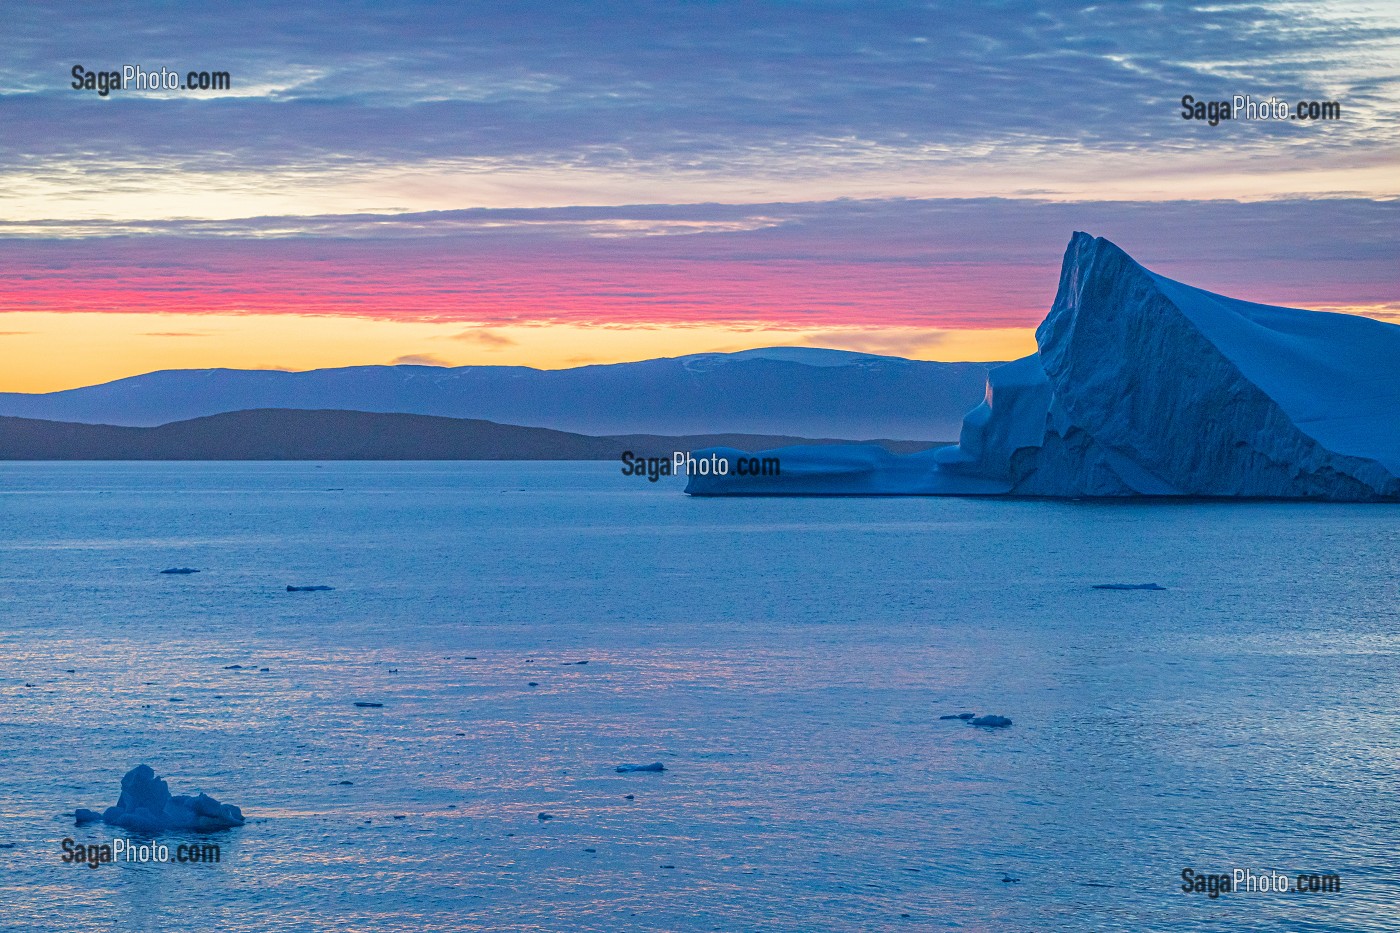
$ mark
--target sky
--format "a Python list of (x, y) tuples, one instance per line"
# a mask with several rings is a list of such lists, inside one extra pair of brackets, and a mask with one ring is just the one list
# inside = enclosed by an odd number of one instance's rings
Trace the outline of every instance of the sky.
[[(1034, 350), (1033, 329), (1052, 302), (1060, 256), (1074, 229), (1109, 237), (1154, 271), (1244, 299), (1400, 319), (1400, 8), (1393, 3), (1216, 3), (490, 3), (184, 5), (122, 2), (84, 9), (0, 2), (7, 33), (0, 79), (0, 391), (52, 391), (165, 368), (220, 366), (293, 369), (378, 363), (577, 365), (773, 345), (825, 346), (930, 359), (1008, 360)], [(1339, 101), (1340, 121), (1200, 122), (1181, 118), (1181, 97), (1232, 98)], [(228, 71), (229, 91), (72, 89), (75, 65), (87, 70)]]

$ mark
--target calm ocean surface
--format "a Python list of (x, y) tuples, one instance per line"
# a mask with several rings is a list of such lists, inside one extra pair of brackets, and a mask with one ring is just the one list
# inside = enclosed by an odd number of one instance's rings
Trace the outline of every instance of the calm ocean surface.
[[(0, 464), (0, 846), (0, 930), (451, 930), (1394, 930), (1400, 927), (1400, 509), (1380, 506), (1251, 504), (1116, 505), (947, 499), (687, 499), (678, 480), (653, 484), (620, 476), (616, 464), (255, 464)], [(111, 828), (72, 826), (71, 810), (113, 804), (123, 772), (146, 761), (180, 793), (202, 791), (243, 808), (248, 825), (220, 835), (219, 865), (64, 865), (59, 841), (109, 842)], [(1180, 889), (1182, 869), (1340, 873), (1341, 893), (1188, 895)], [(1011, 716), (1013, 727), (992, 732), (937, 718), (963, 710)], [(1160, 583), (1165, 592), (1093, 590), (1111, 582)], [(618, 775), (615, 765), (655, 761), (666, 773)], [(287, 584), (334, 586), (331, 592), (287, 593)]]

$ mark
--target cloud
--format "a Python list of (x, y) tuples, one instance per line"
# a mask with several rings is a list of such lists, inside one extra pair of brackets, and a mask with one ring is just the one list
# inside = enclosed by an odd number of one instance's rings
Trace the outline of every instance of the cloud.
[(848, 350), (879, 355), (907, 357), (916, 357), (938, 346), (944, 339), (944, 335), (936, 331), (831, 331), (812, 333), (803, 338), (803, 342), (808, 345), (827, 348)]
[(486, 349), (501, 349), (514, 346), (518, 343), (510, 337), (498, 333), (488, 328), (477, 328), (454, 335), (452, 339), (477, 343)]
[[(1154, 271), (1213, 291), (1265, 303), (1312, 307), (1393, 308), (1400, 299), (1400, 201), (1338, 199), (1261, 201), (1075, 202), (980, 198), (839, 200), (822, 202), (482, 210), (386, 215), (326, 215), (219, 222), (168, 222), (143, 230), (124, 222), (60, 224), (0, 237), (0, 261), (8, 272), (0, 311), (90, 311), (313, 315), (449, 323), (460, 328), (457, 339), (491, 350), (512, 346), (503, 326), (567, 324), (616, 327), (715, 325), (843, 333), (853, 328), (921, 334), (942, 330), (1032, 327), (1042, 319), (1054, 296), (1063, 249), (1075, 229), (1110, 238)], [(619, 235), (596, 236), (602, 226)]]
[[(1272, 5), (1230, 0), (1184, 8), (1148, 0), (1068, 6), (1021, 0), (984, 6), (957, 1), (795, 4), (780, 2), (638, 5), (403, 3), (346, 13), (336, 5), (289, 5), (266, 1), (170, 14), (165, 4), (139, 2), (98, 9), (21, 6), (7, 12), (5, 62), (0, 68), (0, 191), (51, 185), (56, 200), (117, 184), (170, 186), (180, 172), (203, 172), (240, 192), (261, 191), (275, 172), (300, 172), (310, 191), (334, 171), (534, 172), (537, 180), (570, 168), (651, 177), (658, 194), (683, 173), (747, 181), (776, 174), (805, 179), (897, 173), (909, 180), (955, 166), (1010, 163), (1023, 168), (1022, 191), (1044, 190), (1036, 166), (1066, 151), (1092, 165), (1103, 155), (1263, 156), (1301, 165), (1356, 164), (1393, 154), (1400, 140), (1400, 19), (1387, 7), (1338, 2)], [(1180, 120), (1177, 101), (1187, 92), (1211, 100), (1235, 93), (1342, 102), (1347, 119), (1322, 128), (1285, 122), (1208, 127)], [(70, 65), (109, 69), (134, 59), (144, 66), (229, 70), (233, 93), (217, 95), (119, 93), (106, 100), (70, 88)]]
[(412, 354), (400, 356), (393, 359), (390, 365), (412, 365), (442, 367), (449, 367), (453, 364), (432, 354)]

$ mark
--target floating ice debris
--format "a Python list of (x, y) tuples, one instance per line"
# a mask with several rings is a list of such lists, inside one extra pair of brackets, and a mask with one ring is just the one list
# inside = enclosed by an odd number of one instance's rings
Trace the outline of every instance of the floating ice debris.
[(244, 818), (239, 807), (222, 803), (202, 793), (194, 797), (185, 795), (171, 796), (166, 780), (158, 778), (148, 765), (142, 764), (130, 770), (122, 779), (120, 796), (116, 805), (108, 808), (101, 814), (82, 808), (77, 809), (73, 815), (78, 824), (98, 821), (138, 832), (190, 831), (207, 832), (226, 829), (244, 824)]
[(186, 575), (200, 572), (200, 569), (185, 567), (174, 567), (165, 569), (159, 572), (162, 574), (177, 575)]
[(969, 720), (974, 718), (974, 713), (963, 712), (963, 713), (942, 715), (938, 718), (941, 720)]
[(1111, 583), (1107, 584), (1095, 584), (1091, 588), (1103, 590), (1165, 590), (1166, 588), (1154, 583), (1136, 584)]
[(967, 720), (969, 725), (990, 728), (1000, 728), (1012, 726), (1012, 720), (1006, 717), (995, 715), (986, 715)]
[(362, 708), (381, 708), (385, 705), (380, 702), (362, 701), (355, 701), (354, 706)]
[(326, 585), (314, 585), (302, 586), (286, 585), (286, 592), (308, 592), (331, 591), (334, 587)]
[(657, 762), (647, 764), (625, 764), (617, 766), (615, 770), (618, 773), (664, 772), (666, 769), (663, 763)]

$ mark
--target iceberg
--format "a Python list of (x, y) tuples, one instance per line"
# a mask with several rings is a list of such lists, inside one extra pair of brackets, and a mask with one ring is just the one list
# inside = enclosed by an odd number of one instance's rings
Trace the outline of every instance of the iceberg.
[(222, 803), (202, 793), (194, 797), (184, 795), (172, 796), (165, 780), (157, 777), (150, 766), (142, 764), (132, 768), (122, 779), (118, 803), (101, 813), (81, 808), (75, 811), (74, 818), (80, 824), (98, 821), (137, 832), (156, 833), (171, 831), (211, 832), (242, 825), (245, 821), (239, 807)]
[(1233, 299), (1173, 281), (1149, 271), (1108, 240), (1076, 232), (1068, 245), (1053, 306), (1036, 333), (1038, 352), (990, 370), (983, 402), (965, 416), (958, 444), (902, 457), (871, 446), (781, 448), (752, 454), (723, 447), (695, 453), (724, 460), (725, 471), (688, 477), (690, 495), (1004, 495), (1050, 497), (1186, 497), (1385, 501), (1400, 499), (1400, 326), (1357, 316), (1270, 306)]

